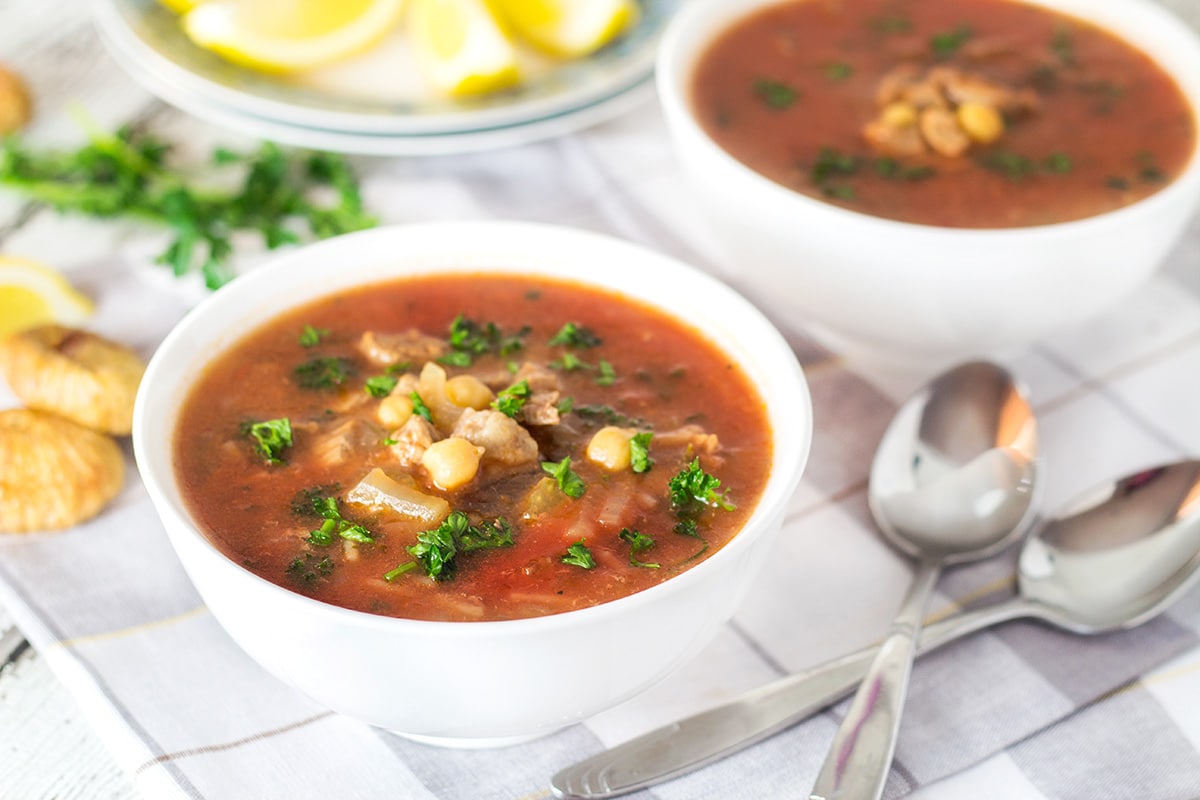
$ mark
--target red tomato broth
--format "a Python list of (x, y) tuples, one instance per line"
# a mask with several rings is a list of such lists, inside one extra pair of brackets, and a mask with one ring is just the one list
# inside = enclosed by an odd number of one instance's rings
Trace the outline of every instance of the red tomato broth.
[[(692, 105), (698, 121), (715, 142), (755, 171), (797, 191), (852, 210), (906, 222), (962, 228), (1024, 227), (1080, 219), (1126, 206), (1160, 190), (1184, 169), (1196, 148), (1196, 114), (1172, 78), (1140, 50), (1089, 23), (1042, 8), (1008, 0), (807, 0), (770, 6), (743, 19), (722, 34), (700, 58), (692, 79)], [(877, 114), (876, 94), (881, 78), (903, 62), (926, 68), (941, 64), (969, 70), (1010, 87), (1035, 90), (1040, 106), (1031, 116), (1009, 122), (999, 141), (956, 158), (928, 154), (900, 160), (903, 169), (934, 170), (933, 176), (908, 180), (876, 174), (879, 156), (862, 137), (863, 126)], [(859, 159), (854, 174), (817, 182), (813, 168), (826, 147)], [(795, 100), (784, 108), (773, 108), (755, 93), (756, 81), (778, 81), (796, 92)], [(1013, 153), (1028, 159), (1032, 172), (1013, 177), (980, 164)], [(970, 32), (948, 57), (937, 58), (931, 40), (965, 28)], [(1069, 169), (1057, 172), (1047, 166), (1060, 154), (1069, 158)]]
[[(539, 616), (606, 602), (651, 587), (712, 555), (744, 525), (764, 487), (771, 459), (771, 436), (764, 403), (747, 376), (709, 341), (680, 321), (627, 298), (577, 284), (512, 276), (461, 275), (414, 278), (348, 291), (280, 315), (220, 354), (198, 379), (181, 411), (174, 444), (175, 467), (187, 506), (210, 539), (226, 555), (267, 580), (331, 604), (382, 615), (437, 620), (492, 620)], [(702, 511), (698, 527), (706, 542), (674, 532), (667, 483), (693, 454), (684, 447), (650, 443), (654, 465), (647, 474), (607, 473), (583, 456), (587, 440), (599, 426), (572, 411), (552, 433), (537, 432), (538, 461), (572, 457), (571, 467), (588, 485), (585, 493), (527, 521), (514, 512), (532, 485), (546, 476), (538, 464), (488, 471), (462, 489), (440, 493), (474, 520), (504, 515), (515, 528), (515, 546), (459, 554), (455, 578), (436, 582), (416, 568), (389, 582), (382, 575), (413, 558), (406, 549), (427, 526), (354, 511), (343, 498), (371, 467), (397, 472), (389, 447), (368, 445), (353, 460), (332, 467), (320, 462), (315, 441), (331, 427), (348, 418), (373, 419), (378, 402), (363, 391), (364, 379), (383, 370), (370, 366), (354, 346), (362, 331), (413, 328), (442, 337), (458, 314), (480, 322), (492, 321), (506, 334), (530, 325), (524, 349), (510, 358), (548, 363), (565, 352), (546, 343), (568, 320), (593, 330), (604, 340), (597, 348), (572, 351), (591, 364), (607, 359), (617, 376), (611, 387), (597, 385), (595, 370), (558, 371), (564, 391), (580, 407), (598, 403), (651, 424), (656, 434), (696, 422), (720, 439), (716, 457), (700, 455), (704, 468), (717, 477), (736, 509)], [(300, 491), (335, 484), (343, 515), (375, 533), (376, 544), (317, 547), (304, 541), (321, 520), (291, 512)], [(243, 422), (287, 416), (296, 430), (284, 465), (266, 466), (240, 428)], [(355, 375), (335, 391), (297, 389), (293, 368), (313, 355), (345, 357), (355, 363)], [(630, 564), (630, 545), (617, 536), (624, 526), (654, 538), (654, 547), (634, 554), (639, 561), (661, 564), (657, 570)], [(584, 539), (598, 566), (589, 570), (561, 562), (569, 544)], [(448, 375), (501, 369), (506, 359), (487, 354), (469, 368), (445, 367)], [(331, 331), (318, 345), (306, 349), (297, 342), (305, 324)], [(314, 580), (301, 580), (287, 568), (308, 552)], [(659, 500), (622, 503), (620, 514), (605, 510), (608, 502), (633, 495)], [(316, 575), (317, 558), (330, 559), (329, 575)]]

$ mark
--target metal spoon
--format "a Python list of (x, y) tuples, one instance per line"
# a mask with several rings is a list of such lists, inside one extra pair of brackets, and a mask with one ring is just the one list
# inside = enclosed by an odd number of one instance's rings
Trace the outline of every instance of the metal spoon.
[[(1006, 370), (986, 362), (970, 362), (942, 374), (903, 405), (885, 433), (872, 467), (869, 496), (872, 510), (886, 536), (903, 549), (919, 555), (917, 575), (890, 635), (885, 639), (876, 662), (836, 738), (831, 772), (817, 783), (823, 792), (838, 788), (845, 774), (850, 781), (867, 774), (881, 788), (890, 763), (922, 611), (942, 564), (982, 556), (999, 549), (1018, 533), (1031, 506), (1036, 426), (1029, 405)], [(562, 797), (603, 797), (572, 779), (580, 773), (572, 768), (554, 777), (554, 790)]]
[(880, 530), (893, 545), (917, 559), (917, 570), (902, 606), (841, 723), (812, 790), (809, 800), (878, 800), (891, 765), (924, 609), (944, 565), (984, 557), (1008, 543), (1018, 534), (1031, 507), (1037, 437), (1033, 413), (1011, 376), (1001, 367), (985, 362), (973, 362), (950, 369), (906, 402), (888, 427), (873, 461), (868, 492), (869, 506)]
[[(1071, 502), (1054, 517), (1040, 524), (1023, 546), (1018, 562), (1018, 593), (1014, 598), (933, 622), (921, 632), (919, 649), (922, 654), (985, 628), (1015, 619), (1033, 618), (1079, 634), (1097, 634), (1136, 626), (1159, 614), (1200, 579), (1200, 461), (1184, 461), (1144, 471), (1100, 485)], [(555, 796), (569, 800), (601, 800), (651, 786), (713, 762), (768, 737), (845, 697), (861, 680), (876, 651), (868, 648), (751, 690), (722, 705), (652, 731), (562, 770), (551, 780)]]

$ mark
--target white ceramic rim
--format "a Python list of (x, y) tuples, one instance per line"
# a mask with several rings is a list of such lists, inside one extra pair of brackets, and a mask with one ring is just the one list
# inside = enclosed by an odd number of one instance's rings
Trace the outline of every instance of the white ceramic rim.
[[(898, 221), (836, 206), (792, 190), (752, 170), (711, 140), (693, 116), (690, 95), (690, 80), (696, 62), (712, 42), (733, 23), (764, 7), (794, 3), (799, 0), (691, 0), (669, 25), (660, 46), (656, 77), (659, 99), (668, 117), (702, 147), (706, 158), (719, 160), (753, 191), (768, 196), (771, 203), (792, 204), (800, 211), (825, 217), (829, 222), (862, 226), (862, 236), (937, 236), (956, 241), (964, 247), (987, 248), (992, 241), (1025, 239), (1036, 246), (1038, 240), (1057, 238), (1068, 232), (1077, 236), (1086, 236), (1089, 228), (1097, 228), (1126, 215), (1154, 212), (1155, 207), (1186, 201), (1187, 186), (1200, 183), (1200, 130), (1188, 164), (1172, 182), (1155, 193), (1131, 205), (1077, 220), (1036, 226), (1008, 228), (957, 228)], [(1185, 23), (1151, 0), (1007, 0), (1040, 7), (1086, 21), (1127, 42), (1148, 55), (1173, 78), (1191, 106), (1196, 127), (1200, 127), (1200, 39)], [(1141, 27), (1133, 36), (1127, 29), (1132, 19)], [(956, 264), (955, 269), (970, 268), (970, 263)], [(1141, 40), (1155, 38), (1153, 46)]]
[[(670, 257), (610, 237), (574, 229), (527, 222), (477, 221), (421, 223), (372, 229), (313, 244), (284, 255), (235, 280), (238, 295), (273, 296), (277, 313), (341, 289), (389, 280), (388, 263), (396, 260), (390, 253), (424, 237), (445, 242), (480, 242), (495, 236), (521, 236), (538, 243), (530, 250), (547, 254), (556, 246), (568, 245), (638, 262), (638, 269), (652, 268), (685, 277), (722, 309), (736, 310), (740, 325), (750, 325), (755, 350), (770, 354), (766, 360), (787, 373), (782, 380), (795, 388), (790, 398), (762, 398), (767, 405), (784, 404), (802, 416), (792, 439), (781, 441), (771, 413), (773, 457), (767, 484), (744, 528), (769, 525), (773, 514), (782, 515), (807, 463), (812, 441), (812, 404), (807, 382), (790, 346), (760, 311), (732, 289), (711, 276)], [(236, 302), (227, 288), (208, 297), (171, 330), (148, 363), (135, 404), (132, 433), (134, 454), (146, 488), (166, 526), (196, 539), (201, 546), (266, 591), (297, 603), (306, 612), (358, 627), (390, 629), (399, 634), (412, 627), (422, 635), (449, 638), (521, 635), (581, 624), (612, 615), (632, 614), (674, 588), (698, 581), (754, 544), (754, 537), (735, 536), (707, 560), (648, 589), (598, 605), (553, 615), (511, 620), (468, 622), (425, 621), (376, 615), (335, 606), (289, 590), (256, 575), (226, 556), (203, 533), (184, 507), (174, 501), (163, 482), (176, 483), (172, 466), (173, 426), (168, 437), (155, 439), (147, 418), (151, 393), (169, 391), (176, 400), (185, 397), (196, 379), (162, 388), (165, 372), (187, 368), (194, 377), (199, 358), (180, 365), (174, 351), (185, 346), (210, 318)], [(280, 294), (278, 278), (302, 263), (337, 260), (350, 248), (379, 252), (369, 278), (347, 278), (331, 272), (330, 285), (317, 291), (298, 289)], [(516, 273), (519, 267), (473, 260), (459, 269), (448, 269), (440, 264), (447, 256), (443, 253), (431, 259), (432, 266), (391, 272), (390, 278), (437, 272), (477, 272)], [(532, 273), (591, 285), (622, 293), (621, 289), (571, 273), (567, 258), (546, 256), (550, 260), (537, 265)], [(623, 292), (674, 317), (736, 356), (703, 329), (649, 297)], [(210, 352), (221, 351), (266, 320), (260, 316), (255, 326), (220, 337)], [(175, 422), (175, 412), (168, 412), (169, 422)], [(510, 253), (507, 258), (529, 264)], [(165, 476), (155, 472), (165, 464)]]

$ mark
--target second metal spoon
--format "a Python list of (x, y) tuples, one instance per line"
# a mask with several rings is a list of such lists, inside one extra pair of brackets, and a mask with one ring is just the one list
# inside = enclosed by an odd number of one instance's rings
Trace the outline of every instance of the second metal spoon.
[[(947, 618), (926, 626), (919, 637), (921, 654), (988, 627), (1020, 618), (1033, 618), (1076, 633), (1095, 634), (1136, 626), (1160, 613), (1200, 580), (1200, 461), (1184, 461), (1146, 470), (1097, 486), (1039, 525), (1023, 546), (1018, 564), (1018, 595), (1008, 600)], [(771, 736), (846, 696), (860, 682), (876, 651), (868, 648), (751, 690), (729, 702), (652, 731), (560, 771), (551, 781), (556, 796), (570, 800), (600, 800), (651, 786), (710, 763)]]

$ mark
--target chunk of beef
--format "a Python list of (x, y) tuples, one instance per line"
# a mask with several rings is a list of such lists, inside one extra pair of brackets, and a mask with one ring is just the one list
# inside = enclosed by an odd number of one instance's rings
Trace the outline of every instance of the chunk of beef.
[(442, 339), (426, 335), (415, 329), (401, 332), (385, 332), (367, 331), (363, 333), (357, 345), (360, 352), (372, 363), (379, 366), (388, 366), (400, 363), (411, 363), (415, 364), (433, 360), (445, 354), (449, 345)]
[(368, 421), (360, 418), (354, 418), (338, 422), (326, 430), (316, 433), (312, 446), (314, 454), (322, 466), (327, 468), (339, 466), (367, 449), (377, 446), (383, 437), (383, 432)]
[(430, 445), (439, 438), (436, 429), (426, 420), (421, 416), (413, 414), (404, 425), (392, 433), (391, 437), (395, 442), (390, 448), (402, 466), (409, 469), (420, 463), (422, 457)]
[(515, 420), (500, 412), (492, 409), (481, 410), (465, 409), (456, 424), (452, 435), (461, 437), (486, 450), (482, 458), (510, 465), (517, 465), (535, 461), (538, 456), (538, 446), (528, 431)]

